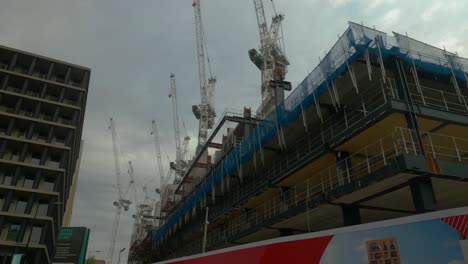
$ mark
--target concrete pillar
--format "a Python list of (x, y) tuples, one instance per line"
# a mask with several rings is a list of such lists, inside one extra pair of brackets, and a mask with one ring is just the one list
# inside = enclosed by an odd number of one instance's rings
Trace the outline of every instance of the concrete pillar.
[(27, 78), (23, 83), (22, 87), (21, 88), (21, 92), (23, 95), (26, 91), (29, 84), (29, 80)]
[(16, 186), (19, 180), (21, 169), (21, 167), (20, 166), (16, 166), (15, 172), (12, 180), (11, 186)]
[(33, 205), (35, 200), (35, 193), (31, 193), (29, 196), (28, 202), (26, 208), (25, 212), (29, 214), (31, 214), (31, 216), (35, 216), (34, 215), (33, 213), (36, 213), (34, 212), (32, 212)]
[(58, 122), (58, 120), (60, 112), (60, 108), (58, 106), (55, 110), (52, 121), (54, 122)]
[(41, 159), (39, 165), (44, 165), (47, 159), (48, 153), (48, 148), (44, 148), (43, 152), (42, 150)]
[(21, 243), (26, 242), (25, 240), (25, 236), (26, 230), (28, 226), (28, 220), (24, 219), (21, 222), (20, 228), (16, 241)]
[(53, 71), (55, 66), (55, 63), (51, 63), (49, 66), (47, 74), (47, 76), (46, 76), (49, 81), (52, 76)]
[(51, 126), (48, 132), (47, 141), (47, 143), (51, 143), (52, 140), (54, 135), (55, 127), (53, 126)]
[(18, 56), (18, 53), (15, 53), (12, 58), (8, 67), (8, 70), (12, 71), (16, 65), (17, 60)]
[(2, 91), (4, 89), (5, 89), (8, 83), (10, 76), (11, 75), (6, 75), (3, 79), (1, 86)]
[(428, 177), (421, 177), (410, 180), (410, 188), (415, 210), (418, 213), (423, 213), (429, 211), (433, 211), (437, 210), (436, 199), (432, 185), (432, 180)]
[(1, 142), (0, 145), (0, 158), (3, 158), (4, 153), (5, 153), (7, 142), (7, 140), (2, 139), (0, 142)]
[(34, 115), (32, 115), (36, 118), (39, 118), (40, 113), (42, 106), (42, 102), (38, 102), (35, 107), (34, 111)]
[(34, 71), (35, 65), (36, 67), (37, 59), (38, 58), (33, 58), (33, 59), (28, 70), (28, 75), (32, 75)]
[(10, 136), (13, 130), (15, 124), (15, 120), (14, 118), (10, 118), (8, 127), (6, 133), (6, 135)]
[(90, 74), (87, 70), (84, 74), (82, 81), (80, 85), (80, 88), (86, 88), (87, 83), (89, 82)]
[(14, 111), (15, 114), (19, 114), (20, 109), (23, 101), (23, 98), (19, 98), (17, 102), (16, 103)]
[(354, 225), (361, 224), (361, 219), (359, 206), (357, 205), (349, 204), (351, 205), (343, 205), (341, 206), (342, 210), (343, 220), (344, 226), (350, 226)]
[[(65, 84), (69, 84), (70, 79), (71, 75), (71, 67), (68, 67), (66, 73), (64, 81)], [(63, 90), (65, 90), (64, 88)]]
[(62, 88), (59, 95), (58, 102), (63, 103), (63, 101), (65, 97), (66, 89), (64, 88)]
[(47, 91), (48, 84), (46, 83), (45, 82), (42, 86), (40, 94), (40, 98), (44, 98)]
[(5, 198), (5, 199), (2, 210), (3, 211), (5, 212), (8, 211), (9, 208), (11, 203), (13, 194), (13, 190), (9, 190)]
[(34, 179), (33, 188), (36, 189), (39, 187), (41, 175), (43, 173), (41, 173), (42, 171), (41, 170), (37, 170), (35, 173)]
[(32, 139), (34, 133), (35, 123), (33, 122), (32, 121), (28, 129), (26, 136), (27, 139)]

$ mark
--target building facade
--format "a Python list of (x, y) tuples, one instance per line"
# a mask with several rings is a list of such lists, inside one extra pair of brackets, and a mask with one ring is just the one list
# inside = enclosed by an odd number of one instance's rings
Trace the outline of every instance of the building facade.
[(366, 241), (366, 246), (369, 264), (401, 264), (400, 254), (397, 241), (395, 238), (388, 238), (386, 239), (374, 240), (370, 240)]
[(73, 200), (76, 187), (82, 143), (81, 139), (84, 116), (90, 73), (90, 69), (83, 67), (6, 47), (0, 45), (0, 264), (9, 263), (13, 254), (24, 254), (33, 263), (51, 263), (58, 227), (69, 226), (73, 207)]
[[(239, 115), (231, 112), (221, 117), (202, 150), (194, 159), (175, 192), (181, 197), (167, 211), (161, 227), (150, 234), (146, 240), (130, 254), (131, 263), (148, 263), (147, 259), (164, 260), (285, 236), (368, 223), (439, 210), (468, 206), (468, 179), (466, 175), (468, 168), (468, 59), (397, 33), (389, 34), (351, 22), (348, 28), (314, 70), (268, 116)], [(208, 165), (200, 161), (203, 151), (214, 153)], [(236, 127), (225, 134), (225, 122), (237, 123)]]

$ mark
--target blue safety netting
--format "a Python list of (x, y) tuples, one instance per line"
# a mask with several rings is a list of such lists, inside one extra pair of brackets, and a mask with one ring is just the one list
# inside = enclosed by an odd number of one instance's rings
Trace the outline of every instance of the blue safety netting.
[(177, 210), (171, 215), (160, 229), (156, 231), (153, 237), (153, 241), (158, 243), (173, 226), (178, 221), (213, 190), (214, 186), (219, 185), (222, 178), (237, 171), (241, 163), (252, 159), (254, 153), (260, 150), (261, 146), (271, 141), (278, 133), (278, 127), (286, 126), (298, 118), (302, 110), (314, 104), (317, 97), (327, 91), (335, 79), (348, 69), (348, 65), (362, 56), (366, 50), (371, 54), (383, 58), (390, 56), (397, 56), (407, 63), (417, 65), (418, 69), (435, 74), (452, 75), (461, 80), (467, 81), (468, 59), (458, 57), (457, 55), (396, 33), (392, 37), (383, 32), (350, 22), (348, 28), (317, 66), (280, 105), (255, 127), (252, 133), (239, 144), (215, 167)]

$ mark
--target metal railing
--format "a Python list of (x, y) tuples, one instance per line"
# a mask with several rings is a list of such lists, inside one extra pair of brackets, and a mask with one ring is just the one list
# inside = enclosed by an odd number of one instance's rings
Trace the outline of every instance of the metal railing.
[[(207, 248), (214, 248), (241, 233), (255, 227), (260, 226), (292, 209), (296, 209), (302, 206), (308, 209), (312, 200), (347, 184), (358, 181), (362, 178), (385, 167), (395, 160), (401, 154), (420, 156), (425, 152), (425, 156), (440, 160), (449, 160), (459, 162), (468, 163), (468, 139), (434, 133), (422, 132), (419, 136), (415, 131), (404, 128), (395, 128), (395, 131), (381, 138), (376, 142), (362, 149), (343, 160), (313, 175), (304, 181), (288, 187), (287, 191), (282, 191), (261, 205), (243, 212), (238, 216), (219, 227), (210, 230), (207, 239)], [(202, 240), (196, 240), (177, 251), (177, 256), (196, 253), (201, 251)], [(424, 151), (420, 148), (417, 137), (421, 139)], [(308, 227), (310, 232), (310, 224), (308, 218)]]
[[(363, 126), (362, 122), (367, 120), (367, 123), (371, 121), (367, 117), (386, 104), (388, 100), (393, 99), (400, 100), (396, 88), (395, 80), (388, 77), (385, 86), (381, 80), (374, 82), (369, 89), (361, 91), (361, 97), (366, 99), (361, 102), (361, 107), (357, 107), (351, 110), (344, 107), (324, 121), (322, 133), (309, 133), (291, 145), (281, 158), (265, 171), (255, 173), (236, 189), (231, 190), (230, 197), (220, 201), (218, 200), (210, 212), (210, 219), (215, 219), (231, 210), (244, 201), (257, 193), (261, 192), (272, 182), (277, 181), (286, 176), (290, 172), (305, 162), (324, 153), (324, 149), (323, 145), (327, 143), (331, 146), (341, 138), (351, 134), (350, 127), (353, 131)], [(421, 89), (425, 95), (426, 106), (431, 107), (442, 108), (448, 111), (454, 111), (462, 109), (457, 103), (459, 99), (456, 94), (443, 91), (438, 91), (444, 95), (439, 98), (432, 98), (427, 91), (436, 89), (423, 86)], [(204, 222), (201, 218), (191, 224), (191, 228), (201, 228)], [(411, 93), (413, 102), (419, 104), (423, 104), (422, 100), (415, 100), (420, 94)], [(410, 90), (414, 92), (413, 88), (409, 82)]]
[(468, 114), (468, 96), (459, 96), (455, 93), (445, 91), (438, 89), (436, 89), (421, 85), (417, 86), (418, 85), (412, 83), (408, 83), (410, 90), (410, 95), (413, 102), (421, 105), (446, 111), (464, 114)]

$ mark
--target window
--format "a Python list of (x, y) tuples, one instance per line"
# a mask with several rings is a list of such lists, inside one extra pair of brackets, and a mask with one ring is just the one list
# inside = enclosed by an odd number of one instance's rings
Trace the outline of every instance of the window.
[(31, 163), (33, 164), (40, 165), (41, 158), (41, 154), (37, 152), (33, 152), (31, 155)]
[(3, 181), (2, 184), (5, 185), (11, 185), (12, 180), (12, 176), (6, 175), (3, 177)]
[(47, 191), (53, 191), (54, 187), (54, 180), (49, 178), (45, 180), (40, 183), (39, 188), (39, 189)]
[(17, 241), (19, 234), (20, 229), (20, 225), (16, 224), (11, 224), (7, 235), (7, 240), (12, 241)]
[(47, 163), (47, 167), (48, 166), (56, 168), (59, 168), (60, 166), (61, 156), (58, 154), (51, 154)]
[(33, 187), (34, 181), (33, 177), (29, 175), (30, 176), (26, 176), (23, 184), (23, 187), (26, 188), (32, 189)]
[(8, 67), (8, 63), (4, 61), (0, 61), (0, 69), (7, 69)]
[(57, 136), (55, 140), (56, 142), (61, 144), (65, 144), (65, 136)]
[(22, 200), (18, 200), (16, 204), (15, 211), (15, 213), (22, 214), (26, 213), (27, 201)]
[(61, 74), (57, 74), (55, 78), (56, 83), (57, 82), (59, 82), (63, 83), (65, 81), (64, 78), (65, 80), (65, 75)]
[(3, 196), (0, 195), (0, 210), (1, 212), (4, 204), (4, 200), (5, 201)]
[(11, 159), (13, 161), (19, 161), (19, 155), (20, 157), (18, 150), (17, 152), (16, 150), (12, 152)]
[(40, 201), (38, 206), (37, 209), (37, 216), (47, 216), (48, 207), (48, 203), (43, 201)]
[(19, 65), (15, 67), (14, 70), (16, 72), (23, 74), (27, 74), (27, 68), (20, 65)]
[(30, 243), (36, 243), (36, 244), (40, 243), (41, 236), (42, 232), (42, 227), (40, 226), (33, 226), (32, 230), (31, 231)]
[(6, 135), (8, 125), (7, 127), (7, 124), (3, 123), (5, 124), (0, 124), (0, 135)]
[(33, 76), (40, 78), (44, 78), (42, 79), (46, 78), (47, 74), (45, 71), (37, 71), (35, 72), (34, 72)]
[(25, 138), (26, 136), (26, 129), (24, 128), (19, 128), (18, 131), (18, 137), (21, 138)]
[(41, 142), (46, 142), (47, 140), (47, 133), (41, 132), (40, 133), (39, 131), (37, 140)]
[(78, 78), (73, 78), (72, 83), (72, 85), (76, 86), (80, 86), (81, 82), (82, 81)]

